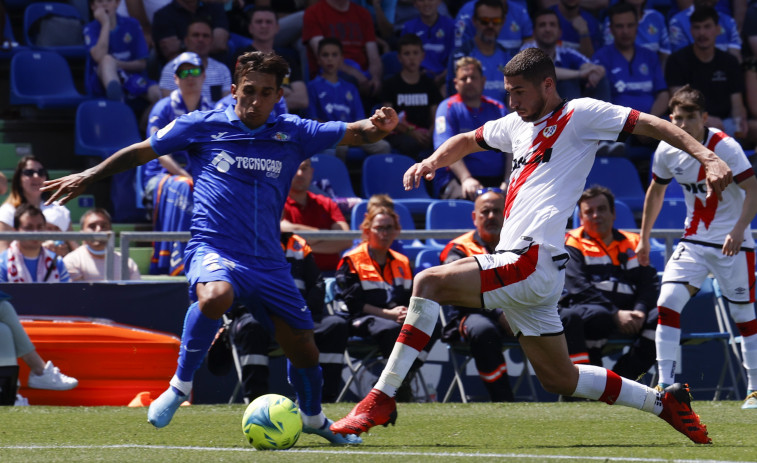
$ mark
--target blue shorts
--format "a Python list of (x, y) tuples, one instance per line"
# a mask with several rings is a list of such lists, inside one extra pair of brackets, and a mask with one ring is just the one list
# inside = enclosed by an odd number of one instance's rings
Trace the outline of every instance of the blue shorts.
[(235, 294), (235, 302), (243, 305), (249, 309), (258, 320), (264, 323), (272, 330), (273, 325), (268, 315), (275, 315), (282, 319), (293, 329), (313, 330), (314, 326), (310, 310), (296, 286), (290, 270), (290, 265), (282, 257), (282, 261), (245, 256), (243, 262), (205, 243), (189, 247), (185, 257), (186, 273), (189, 284), (189, 296), (192, 301), (197, 301), (196, 284), (214, 281), (224, 281), (231, 284)]

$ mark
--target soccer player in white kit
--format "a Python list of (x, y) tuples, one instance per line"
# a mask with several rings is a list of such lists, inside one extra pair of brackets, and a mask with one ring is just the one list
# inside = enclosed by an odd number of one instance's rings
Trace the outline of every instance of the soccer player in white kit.
[(377, 425), (393, 424), (396, 419), (395, 393), (419, 352), (428, 340), (438, 316), (441, 303), (477, 308), (502, 307), (510, 324), (542, 385), (551, 393), (586, 398), (633, 407), (658, 415), (696, 443), (710, 443), (706, 428), (692, 410), (687, 385), (676, 384), (661, 392), (592, 365), (574, 365), (570, 360), (557, 306), (564, 282), (563, 267), (568, 257), (564, 249), (565, 225), (582, 191), (600, 140), (621, 140), (630, 133), (662, 139), (688, 152), (705, 166), (708, 186), (716, 196), (733, 180), (725, 163), (678, 127), (659, 118), (627, 108), (585, 98), (565, 102), (557, 92), (555, 70), (551, 59), (538, 48), (529, 48), (518, 53), (505, 67), (505, 84), (512, 112), (473, 131), (452, 136), (428, 158), (413, 166), (404, 174), (405, 189), (418, 188), (422, 179), (432, 180), (437, 169), (462, 159), (468, 153), (492, 149), (513, 153), (513, 170), (507, 194), (501, 238), (495, 254), (468, 257), (446, 265), (429, 268), (416, 276), (406, 321), (392, 353), (375, 387), (348, 415), (331, 426), (332, 432), (344, 434), (360, 434)]
[(681, 336), (680, 323), (681, 312), (688, 301), (699, 289), (710, 271), (715, 276), (729, 305), (730, 313), (742, 337), (741, 349), (748, 380), (748, 393), (742, 409), (757, 409), (757, 321), (755, 317), (755, 252), (750, 223), (757, 212), (757, 182), (751, 165), (738, 142), (720, 130), (706, 127), (705, 99), (701, 92), (687, 85), (677, 91), (670, 100), (671, 121), (715, 153), (728, 164), (734, 174), (734, 182), (723, 191), (723, 201), (705, 197), (704, 173), (700, 164), (685, 153), (664, 142), (660, 143), (654, 155), (653, 168), (653, 180), (648, 189), (643, 212), (641, 238), (637, 253), (641, 265), (649, 265), (649, 234), (662, 206), (667, 185), (673, 177), (682, 185), (687, 211), (683, 236), (674, 253), (665, 266), (658, 303), (659, 316), (655, 342), (656, 346), (660, 389), (674, 383), (676, 355)]

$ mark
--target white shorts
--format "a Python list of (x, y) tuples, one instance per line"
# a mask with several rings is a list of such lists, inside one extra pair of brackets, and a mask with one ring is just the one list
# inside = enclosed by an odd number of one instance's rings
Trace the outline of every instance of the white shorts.
[(557, 303), (561, 295), (564, 283), (564, 272), (558, 264), (564, 264), (567, 257), (558, 261), (553, 260), (551, 253), (539, 245), (533, 245), (523, 253), (507, 252), (472, 256), (477, 260), (480, 270), (482, 298), (482, 307), (487, 309), (502, 308), (514, 334), (522, 333), (527, 336), (554, 335), (563, 332), (563, 326), (557, 310)]
[(722, 254), (722, 248), (685, 241), (681, 241), (666, 264), (661, 283), (684, 283), (699, 289), (710, 271), (718, 281), (723, 295), (728, 301), (738, 303), (751, 303), (755, 301), (755, 255), (754, 250), (742, 250), (734, 256), (727, 256)]

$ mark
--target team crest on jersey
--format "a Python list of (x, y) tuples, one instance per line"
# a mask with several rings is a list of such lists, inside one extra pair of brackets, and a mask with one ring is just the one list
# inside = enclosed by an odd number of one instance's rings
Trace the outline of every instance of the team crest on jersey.
[(123, 39), (124, 43), (131, 43), (133, 40), (133, 38), (131, 34), (128, 33), (124, 35)]
[(649, 24), (647, 31), (648, 31), (648, 34), (652, 35), (656, 35), (658, 34), (658, 30), (653, 24)]
[(510, 26), (511, 33), (512, 32), (518, 32), (520, 29), (519, 25), (514, 21), (513, 21)]
[(555, 134), (557, 127), (556, 125), (552, 125), (544, 128), (542, 133), (545, 138), (548, 138)]
[(445, 34), (444, 30), (440, 29), (438, 29), (435, 35), (436, 37), (441, 39), (442, 38), (446, 35)]
[(354, 98), (351, 92), (347, 92), (345, 96), (345, 97), (348, 101), (352, 101)]
[(639, 70), (642, 75), (648, 75), (649, 73), (649, 68), (647, 64), (645, 63), (644, 63), (639, 66)]
[(278, 132), (274, 134), (273, 138), (279, 141), (287, 141), (291, 138), (290, 137), (287, 133), (282, 132)]

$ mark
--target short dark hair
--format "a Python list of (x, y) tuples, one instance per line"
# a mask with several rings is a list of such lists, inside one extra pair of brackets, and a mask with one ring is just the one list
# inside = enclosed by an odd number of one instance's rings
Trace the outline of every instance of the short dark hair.
[(706, 99), (703, 93), (690, 85), (686, 84), (675, 92), (672, 96), (669, 102), (669, 109), (672, 113), (676, 107), (680, 107), (683, 110), (689, 112), (706, 112)]
[(548, 55), (538, 48), (532, 47), (520, 51), (507, 63), (504, 69), (504, 73), (505, 77), (521, 76), (527, 81), (535, 85), (539, 84), (547, 78), (551, 78), (556, 82), (556, 73), (554, 64), (552, 60)]
[(46, 220), (40, 208), (30, 203), (23, 203), (17, 207), (14, 213), (14, 228), (19, 230), (20, 223), (20, 219), (24, 214), (28, 214), (32, 217), (41, 216), (46, 224)]
[(269, 12), (273, 14), (275, 19), (276, 23), (278, 23), (278, 16), (276, 12), (273, 8), (266, 6), (257, 6), (246, 9), (246, 14), (247, 20), (251, 22), (255, 14), (259, 12)]
[(202, 23), (208, 26), (211, 30), (212, 31), (213, 30), (213, 26), (210, 20), (207, 18), (203, 16), (193, 16), (187, 24), (185, 31), (185, 38), (188, 33), (190, 27), (194, 24), (198, 23)]
[(610, 189), (606, 187), (599, 185), (592, 185), (591, 187), (585, 190), (580, 197), (578, 203), (579, 209), (580, 211), (580, 206), (583, 202), (601, 195), (606, 197), (609, 205), (610, 210), (613, 214), (615, 211), (615, 199), (614, 195)]
[(507, 15), (508, 11), (508, 7), (506, 3), (504, 3), (500, 0), (477, 0), (474, 5), (473, 14), (474, 18), (476, 17), (477, 11), (480, 6), (486, 6), (494, 8), (498, 8), (502, 10), (502, 14), (501, 17), (503, 18)]
[(341, 53), (343, 53), (343, 45), (340, 39), (336, 37), (323, 37), (319, 42), (317, 48), (317, 53), (321, 52), (322, 48), (328, 45), (334, 45), (338, 47)]
[(558, 26), (560, 26), (559, 19), (559, 17), (556, 11), (552, 9), (548, 8), (544, 8), (539, 10), (534, 14), (532, 22), (535, 24), (538, 17), (550, 15), (553, 16), (558, 19)]
[(716, 9), (712, 7), (699, 7), (695, 8), (690, 17), (690, 24), (704, 22), (709, 19), (712, 19), (715, 24), (719, 24), (719, 15)]
[(403, 46), (418, 46), (423, 48), (423, 42), (419, 36), (413, 33), (409, 33), (402, 35), (399, 39), (397, 43), (397, 48), (398, 52), (401, 52)]
[(289, 74), (290, 70), (289, 66), (286, 60), (280, 56), (274, 53), (265, 53), (257, 51), (245, 53), (238, 58), (234, 75), (234, 81), (238, 84), (243, 76), (252, 71), (275, 75), (277, 88), (280, 88), (285, 77)]
[(620, 2), (612, 6), (608, 9), (607, 17), (608, 17), (611, 24), (613, 16), (615, 16), (626, 13), (632, 13), (638, 22), (638, 14), (636, 8), (630, 4), (624, 2)]
[(107, 210), (99, 207), (95, 207), (87, 210), (80, 218), (80, 225), (83, 226), (85, 221), (89, 216), (97, 214), (102, 216), (106, 218), (108, 222), (112, 225), (112, 220), (111, 216)]

